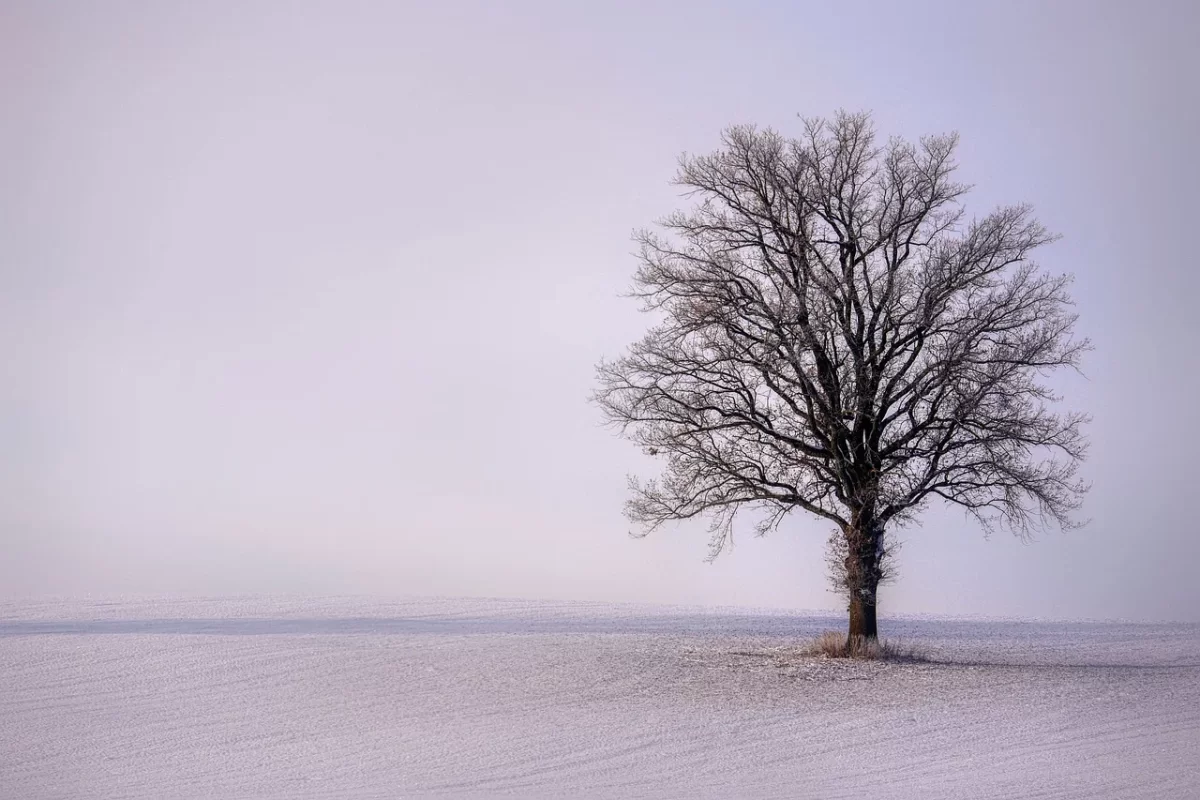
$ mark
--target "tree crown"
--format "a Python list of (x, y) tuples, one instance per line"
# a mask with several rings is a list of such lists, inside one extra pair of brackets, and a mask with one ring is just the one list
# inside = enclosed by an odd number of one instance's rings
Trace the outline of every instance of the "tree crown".
[(1087, 488), (1075, 475), (1088, 446), (1081, 430), (1087, 416), (1051, 410), (1055, 397), (1043, 379), (1057, 367), (1077, 368), (1089, 342), (1074, 338), (1068, 275), (1048, 275), (1029, 259), (1033, 250), (1053, 239), (1025, 205), (998, 208), (980, 219), (968, 219), (959, 201), (970, 188), (953, 180), (955, 135), (878, 143), (869, 115), (840, 113), (831, 120), (807, 119), (799, 139), (745, 126), (728, 129), (714, 154), (682, 158), (676, 180), (698, 202), (661, 220), (662, 232), (639, 232), (640, 255), (632, 292), (662, 319), (622, 357), (598, 365), (599, 388), (594, 397), (608, 419), (649, 454), (666, 457), (661, 479), (632, 483), (627, 515), (648, 531), (667, 521), (711, 515), (714, 556), (728, 539), (737, 510), (754, 505), (765, 512), (758, 530), (765, 533), (796, 507), (831, 521), (842, 529), (910, 521), (932, 497), (962, 506), (986, 526), (1002, 524), (1022, 535), (1048, 520), (1068, 528)]

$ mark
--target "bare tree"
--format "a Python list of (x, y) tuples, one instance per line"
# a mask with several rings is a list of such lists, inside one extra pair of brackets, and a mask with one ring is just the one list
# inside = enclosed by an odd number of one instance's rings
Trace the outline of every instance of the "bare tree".
[(787, 513), (798, 508), (831, 522), (835, 580), (848, 596), (850, 636), (877, 637), (876, 604), (879, 583), (887, 577), (894, 527), (909, 522), (934, 498), (961, 506), (988, 528), (1000, 524), (1023, 536), (1050, 521), (1068, 529), (1087, 487), (1075, 477), (1086, 450), (1082, 413), (1054, 413), (1048, 406), (1058, 400), (1042, 380), (1057, 367), (1076, 367), (1089, 342), (1073, 338), (1069, 276), (1044, 274), (1029, 258), (1033, 250), (1053, 239), (1025, 206), (1002, 207), (979, 219), (967, 219), (959, 201), (970, 187), (954, 182), (956, 135), (927, 137), (914, 144), (896, 138), (879, 145), (869, 115), (840, 113), (831, 120), (805, 120), (803, 137), (793, 139), (751, 127), (729, 128), (715, 154), (682, 158), (676, 180), (698, 203), (661, 221), (665, 234), (642, 232), (634, 293), (661, 320), (621, 358), (600, 363), (595, 399), (611, 422), (649, 454), (666, 459), (661, 479), (631, 483), (627, 514), (647, 532), (669, 521), (710, 516), (714, 558), (728, 542), (739, 510), (756, 509), (760, 535), (777, 527)]

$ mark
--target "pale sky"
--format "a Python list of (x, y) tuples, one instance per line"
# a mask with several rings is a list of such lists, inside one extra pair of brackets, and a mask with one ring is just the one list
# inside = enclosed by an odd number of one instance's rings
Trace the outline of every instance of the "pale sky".
[(898, 582), (884, 589), (883, 612), (1200, 620), (1196, 513), (1197, 275), (1190, 235), (1200, 218), (1196, 143), (1200, 141), (1200, 13), (1191, 2), (798, 3), (338, 2), (0, 2), (0, 596), (295, 593), (429, 594), (835, 608), (822, 559), (828, 525), (798, 513), (765, 540), (746, 535), (711, 565), (703, 522), (632, 541), (621, 513), (626, 473), (651, 474), (653, 463), (605, 428), (588, 399), (598, 358), (617, 355), (649, 322), (622, 294), (635, 266), (630, 233), (686, 202), (669, 183), (679, 153), (712, 150), (723, 127), (745, 121), (797, 132), (797, 116), (870, 109), (883, 136), (959, 131), (961, 177), (974, 185), (969, 210), (1027, 200), (1063, 239), (1040, 253), (1045, 268), (1075, 273), (1080, 332), (1095, 341), (1083, 377), (1062, 377), (1065, 406), (1093, 412), (1088, 528), (1027, 543), (983, 533), (956, 509), (932, 509), (923, 527), (904, 531)]

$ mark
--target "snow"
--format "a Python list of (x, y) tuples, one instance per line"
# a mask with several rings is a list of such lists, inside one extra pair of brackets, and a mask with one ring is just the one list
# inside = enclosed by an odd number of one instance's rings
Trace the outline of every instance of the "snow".
[(843, 625), (841, 618), (809, 613), (450, 599), (283, 598), (182, 600), (140, 599), (0, 604), (0, 798), (397, 798), (401, 797), (1096, 798), (1200, 797), (1200, 626), (899, 617), (882, 619), (884, 633), (924, 649), (929, 660), (918, 663), (853, 663), (797, 656), (796, 641)]

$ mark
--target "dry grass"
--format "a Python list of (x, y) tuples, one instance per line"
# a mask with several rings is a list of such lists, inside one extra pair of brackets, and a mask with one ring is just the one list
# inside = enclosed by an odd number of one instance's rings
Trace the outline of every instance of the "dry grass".
[(821, 656), (831, 658), (847, 658), (865, 660), (876, 660), (910, 662), (925, 660), (925, 653), (919, 648), (913, 645), (905, 645), (897, 641), (868, 639), (860, 636), (849, 638), (843, 633), (827, 631), (801, 648), (802, 654), (809, 656)]

